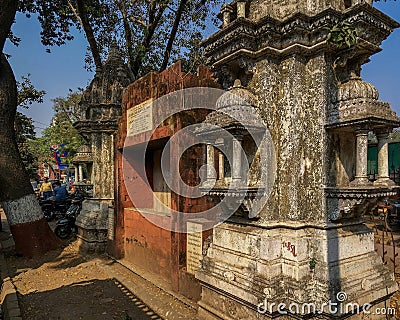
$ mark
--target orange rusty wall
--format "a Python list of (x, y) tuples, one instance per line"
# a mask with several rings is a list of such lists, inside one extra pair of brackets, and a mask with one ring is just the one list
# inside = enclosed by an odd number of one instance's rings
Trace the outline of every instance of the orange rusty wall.
[[(171, 260), (171, 232), (161, 228), (153, 224), (147, 220), (138, 212), (133, 209), (124, 209), (125, 251), (125, 259), (130, 262), (146, 270), (160, 275), (167, 281), (171, 283), (171, 277), (173, 277), (173, 270)], [(169, 217), (164, 218), (169, 220)]]
[[(136, 159), (133, 153), (128, 162), (124, 164), (122, 152), (127, 152), (126, 147), (134, 153), (135, 149), (145, 145), (148, 140), (151, 148), (159, 148), (158, 143), (170, 137), (187, 125), (202, 122), (210, 111), (201, 109), (184, 111), (172, 116), (153, 132), (149, 131), (126, 138), (127, 110), (149, 99), (155, 100), (169, 93), (186, 88), (197, 87), (219, 88), (207, 67), (199, 67), (197, 74), (187, 74), (181, 71), (181, 64), (178, 62), (166, 70), (160, 73), (152, 72), (133, 83), (127, 88), (124, 94), (122, 107), (123, 111), (115, 141), (117, 153), (116, 162), (116, 208), (115, 220), (116, 239), (110, 244), (111, 252), (119, 253), (118, 257), (124, 256), (126, 260), (153, 273), (161, 276), (171, 284), (173, 290), (181, 292), (192, 299), (197, 300), (199, 293), (197, 281), (191, 275), (187, 275), (185, 270), (186, 262), (186, 234), (181, 234), (169, 231), (172, 226), (178, 222), (174, 217), (161, 216), (156, 213), (151, 214), (151, 218), (161, 220), (167, 226), (166, 230), (158, 227), (161, 223), (152, 224), (133, 208), (153, 208), (153, 195), (145, 184), (144, 178), (150, 178), (149, 174), (145, 172), (148, 168), (144, 169), (140, 159)], [(204, 198), (198, 199), (190, 199), (171, 193), (172, 208), (182, 212), (200, 212), (212, 204)], [(201, 157), (201, 151), (197, 147), (196, 154), (188, 157), (189, 163), (185, 163), (186, 159), (172, 159), (179, 163), (179, 173), (185, 176), (190, 185), (195, 185), (200, 181), (195, 173), (202, 161), (195, 161), (195, 157)], [(153, 123), (157, 123), (167, 113), (181, 104), (181, 100), (175, 95), (163, 101), (162, 105), (154, 104)], [(140, 195), (133, 204), (127, 191), (133, 191)], [(207, 91), (201, 97), (208, 99)]]
[[(124, 192), (122, 200), (131, 206), (139, 208), (153, 208), (153, 192), (149, 183), (143, 156), (137, 156), (141, 154), (141, 152), (137, 150), (142, 146), (135, 146), (137, 147), (125, 148), (122, 158), (122, 176), (125, 186), (123, 190)], [(134, 203), (127, 202), (128, 198)]]

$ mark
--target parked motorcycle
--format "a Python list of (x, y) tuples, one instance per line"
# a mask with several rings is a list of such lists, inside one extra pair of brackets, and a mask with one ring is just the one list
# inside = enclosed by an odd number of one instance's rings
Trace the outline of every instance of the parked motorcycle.
[(385, 215), (385, 225), (388, 230), (397, 230), (400, 226), (400, 199), (395, 200), (391, 199), (386, 201), (386, 205), (387, 211)]
[(67, 199), (66, 201), (59, 203), (48, 199), (46, 200), (39, 200), (39, 203), (42, 209), (46, 221), (51, 221), (54, 219), (64, 216), (71, 204), (71, 199)]
[(70, 206), (63, 217), (59, 219), (56, 223), (56, 227), (54, 231), (57, 236), (61, 239), (66, 239), (71, 236), (73, 232), (77, 233), (77, 226), (75, 225), (76, 219), (80, 212), (82, 207), (82, 203), (85, 197), (79, 193), (72, 199)]

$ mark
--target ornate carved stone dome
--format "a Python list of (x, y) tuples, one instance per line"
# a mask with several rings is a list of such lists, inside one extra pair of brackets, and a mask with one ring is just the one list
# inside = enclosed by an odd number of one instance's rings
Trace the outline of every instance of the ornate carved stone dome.
[(344, 101), (358, 99), (367, 99), (378, 100), (379, 96), (378, 90), (370, 83), (364, 81), (360, 78), (353, 78), (346, 82), (339, 85), (338, 90), (338, 101)]
[(241, 85), (241, 81), (236, 79), (233, 86), (230, 90), (223, 94), (219, 98), (216, 103), (216, 108), (218, 110), (230, 107), (241, 106), (250, 106), (254, 107), (257, 106), (257, 97), (247, 89)]

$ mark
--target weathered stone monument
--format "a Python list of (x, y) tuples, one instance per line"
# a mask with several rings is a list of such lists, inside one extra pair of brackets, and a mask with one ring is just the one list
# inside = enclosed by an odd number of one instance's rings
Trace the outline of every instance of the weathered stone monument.
[(118, 48), (114, 42), (110, 48), (108, 57), (101, 70), (97, 71), (91, 83), (86, 89), (80, 102), (82, 119), (73, 124), (79, 132), (87, 140), (87, 145), (81, 150), (85, 157), (76, 159), (78, 163), (89, 162), (86, 155), (91, 154), (92, 162), (90, 166), (93, 188), (93, 198), (84, 201), (82, 211), (78, 217), (76, 223), (78, 227), (78, 238), (82, 251), (99, 252), (105, 251), (107, 243), (108, 225), (108, 217), (113, 217), (114, 195), (114, 137), (118, 128), (118, 120), (122, 112), (121, 106), (123, 90), (133, 79), (128, 67), (124, 63), (118, 52)]
[[(387, 135), (400, 121), (387, 103), (379, 101), (377, 89), (360, 78), (361, 67), (375, 53), (380, 51), (379, 45), (399, 24), (371, 6), (371, 1), (353, 0), (262, 0), (250, 1), (238, 0), (222, 7), (220, 16), (223, 21), (221, 29), (205, 41), (206, 56), (221, 84), (230, 91), (219, 100), (216, 112), (211, 113), (205, 121), (227, 129), (235, 139), (223, 150), (227, 138), (211, 134), (207, 154), (208, 165), (215, 167), (215, 148), (233, 154), (229, 178), (224, 180), (224, 166), (220, 166), (219, 179), (211, 169), (203, 185), (214, 198), (243, 196), (243, 205), (226, 221), (213, 229), (213, 241), (196, 274), (202, 285), (202, 298), (199, 304), (199, 317), (210, 319), (312, 318), (319, 319), (341, 319), (349, 316), (353, 319), (384, 319), (385, 316), (371, 314), (375, 307), (388, 307), (388, 300), (397, 287), (393, 276), (375, 252), (373, 233), (364, 225), (360, 215), (381, 197), (396, 195), (396, 189), (388, 176)], [(259, 114), (270, 134), (276, 160), (268, 158), (268, 146), (251, 157), (245, 146), (246, 130), (239, 126), (241, 119), (248, 120), (255, 114)], [(373, 185), (367, 179), (367, 145), (369, 132), (375, 132), (379, 142), (379, 178)], [(358, 32), (358, 41), (352, 45), (335, 46), (327, 40), (329, 30), (346, 21)], [(257, 202), (253, 195), (260, 191), (269, 196), (264, 206), (253, 210)], [(250, 175), (240, 171), (246, 155), (249, 162)], [(241, 144), (245, 152), (245, 156), (234, 156)], [(363, 309), (364, 304), (372, 304), (369, 315)], [(236, 192), (225, 193), (229, 184)], [(234, 99), (228, 94), (237, 94), (242, 99)], [(226, 116), (229, 109), (230, 116), (239, 120), (235, 121)], [(270, 195), (262, 190), (272, 188)], [(328, 310), (328, 301), (334, 306)], [(275, 170), (276, 176), (267, 175)]]

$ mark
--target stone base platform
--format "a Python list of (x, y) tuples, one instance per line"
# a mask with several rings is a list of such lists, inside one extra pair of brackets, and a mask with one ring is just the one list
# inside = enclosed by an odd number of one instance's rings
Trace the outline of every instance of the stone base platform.
[(199, 303), (199, 319), (330, 319), (387, 319), (385, 313), (391, 312), (389, 300), (397, 288), (393, 273), (388, 270), (374, 250), (374, 234), (362, 223), (332, 228), (334, 227), (300, 226), (290, 229), (282, 227), (268, 229), (250, 225), (241, 225), (228, 222), (214, 228), (213, 241), (203, 260), (201, 268), (195, 273), (202, 286), (202, 298)]

